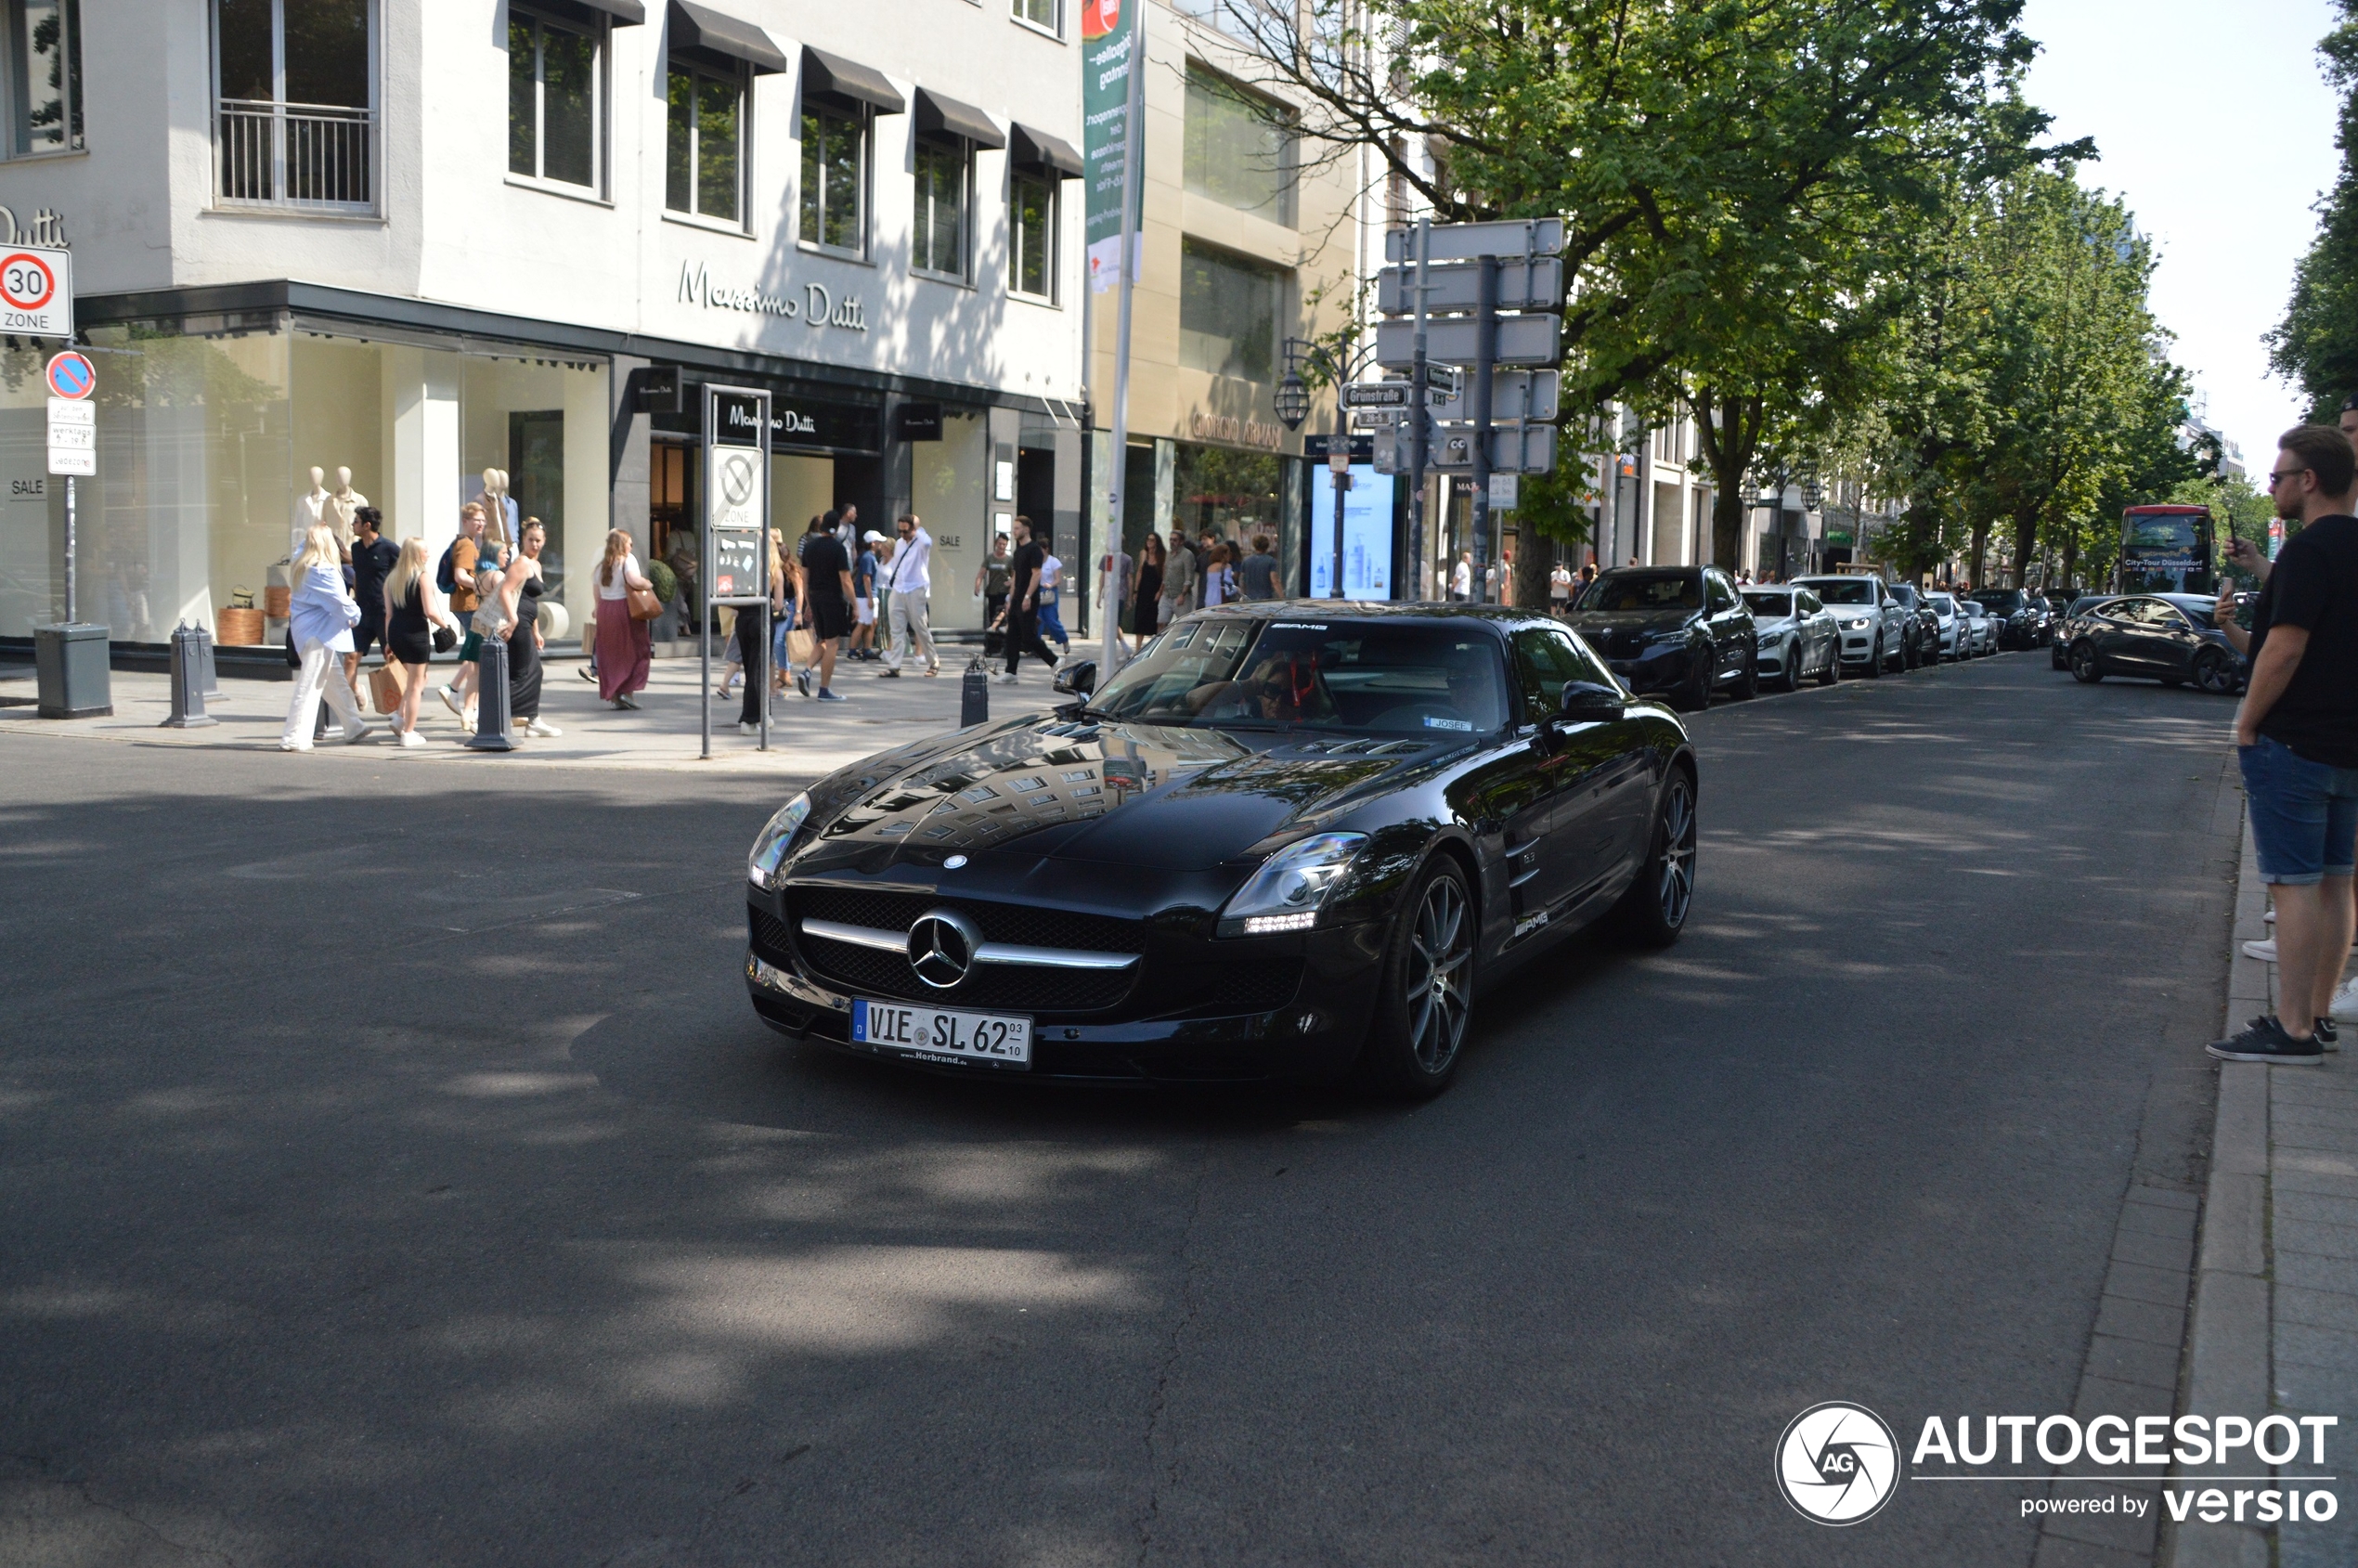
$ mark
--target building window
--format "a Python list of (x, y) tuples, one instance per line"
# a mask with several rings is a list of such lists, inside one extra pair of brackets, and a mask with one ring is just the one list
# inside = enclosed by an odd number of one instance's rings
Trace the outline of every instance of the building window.
[[(802, 185), (800, 198), (800, 239), (806, 243), (852, 255), (865, 253), (865, 187), (866, 115), (806, 105), (802, 117)], [(924, 150), (921, 144), (919, 158), (921, 197), (924, 187)]]
[(1285, 306), (1288, 275), (1283, 269), (1183, 239), (1179, 354), (1183, 367), (1254, 382), (1273, 382), (1280, 317)]
[(1297, 137), (1285, 110), (1191, 62), (1185, 80), (1184, 184), (1188, 192), (1289, 227), (1295, 222)]
[(512, 174), (583, 187), (598, 188), (602, 121), (599, 35), (512, 7), (509, 21), (509, 169)]
[(1058, 12), (1058, 0), (1012, 0), (1013, 16), (1017, 19), (1052, 33), (1060, 34)]
[(224, 201), (351, 209), (372, 207), (375, 56), (374, 17), (371, 0), (214, 0), (217, 190)]
[(4, 155), (16, 158), (83, 149), (83, 128), (79, 0), (0, 0), (0, 14), (6, 14), (6, 34), (0, 57), (8, 132)]
[(1055, 299), (1056, 203), (1058, 182), (1052, 176), (1018, 171), (1011, 175), (1009, 222), (1009, 290), (1016, 293), (1050, 301)]
[(734, 223), (740, 222), (745, 91), (743, 74), (676, 63), (668, 68), (666, 204), (669, 210)]
[(912, 266), (917, 270), (962, 280), (966, 277), (965, 222), (970, 161), (965, 144), (919, 139), (914, 149), (914, 204), (912, 242)]

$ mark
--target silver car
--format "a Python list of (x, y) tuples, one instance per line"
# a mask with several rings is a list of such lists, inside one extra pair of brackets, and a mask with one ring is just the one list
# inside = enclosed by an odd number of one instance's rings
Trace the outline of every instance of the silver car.
[(1966, 657), (1978, 656), (1997, 653), (1997, 621), (1978, 601), (1960, 600), (1960, 607), (1964, 612), (1969, 627)]
[(1953, 594), (1943, 591), (1933, 591), (1926, 594), (1926, 600), (1935, 612), (1938, 627), (1938, 656), (1943, 662), (1962, 659), (1967, 655), (1966, 644), (1970, 630), (1969, 624)]
[(1759, 679), (1796, 692), (1805, 679), (1814, 679), (1821, 685), (1832, 684), (1840, 678), (1840, 635), (1835, 616), (1810, 590), (1805, 587), (1773, 586), (1743, 589), (1743, 597), (1753, 616), (1756, 627)]
[(1792, 586), (1809, 589), (1836, 616), (1842, 662), (1871, 678), (1880, 676), (1885, 668), (1905, 669), (1907, 630), (1913, 613), (1898, 602), (1882, 577), (1866, 574), (1840, 574), (1796, 578)]

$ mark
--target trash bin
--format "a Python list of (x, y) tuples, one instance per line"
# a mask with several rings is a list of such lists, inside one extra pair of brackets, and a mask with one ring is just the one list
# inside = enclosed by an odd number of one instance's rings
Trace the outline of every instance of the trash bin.
[(111, 715), (109, 627), (77, 623), (34, 627), (38, 716), (45, 719), (79, 719)]

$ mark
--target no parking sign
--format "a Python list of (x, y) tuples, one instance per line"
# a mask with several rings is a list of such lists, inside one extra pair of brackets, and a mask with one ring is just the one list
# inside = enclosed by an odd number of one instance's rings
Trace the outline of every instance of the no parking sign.
[(0, 331), (40, 337), (71, 338), (71, 253), (66, 250), (37, 247), (0, 248)]

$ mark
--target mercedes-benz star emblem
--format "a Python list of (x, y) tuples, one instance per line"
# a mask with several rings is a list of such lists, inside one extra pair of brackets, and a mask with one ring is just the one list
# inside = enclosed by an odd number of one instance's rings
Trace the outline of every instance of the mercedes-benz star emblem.
[(909, 931), (907, 952), (911, 965), (921, 980), (937, 990), (949, 990), (964, 981), (981, 944), (981, 935), (972, 923), (953, 911), (942, 909), (929, 912), (917, 919)]
[(945, 869), (953, 870), (964, 867), (968, 862), (968, 858), (963, 854), (952, 854), (946, 859), (943, 863)]

